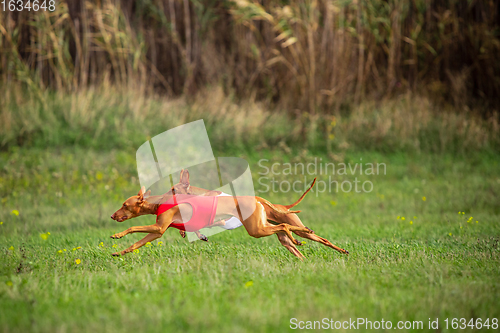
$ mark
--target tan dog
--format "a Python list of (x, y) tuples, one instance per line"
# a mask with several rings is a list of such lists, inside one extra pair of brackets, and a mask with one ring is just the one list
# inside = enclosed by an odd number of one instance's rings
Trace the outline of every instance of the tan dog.
[[(316, 178), (308, 190), (294, 203), (290, 205), (275, 205), (260, 197), (235, 197), (221, 197), (223, 205), (217, 207), (216, 218), (217, 222), (211, 226), (223, 225), (228, 216), (235, 216), (241, 220), (241, 203), (246, 210), (251, 206), (255, 207), (252, 215), (242, 221), (248, 233), (252, 236), (258, 238), (276, 233), (280, 242), (293, 254), (301, 259), (305, 256), (294, 246), (302, 244), (294, 239), (290, 232), (291, 231), (302, 237), (315, 241), (348, 255), (346, 250), (339, 248), (327, 240), (314, 234), (312, 230), (304, 226), (296, 214), (301, 211), (290, 211), (289, 209), (300, 203), (305, 196), (315, 184)], [(189, 174), (188, 170), (182, 170), (179, 183), (173, 186), (170, 191), (160, 196), (149, 196), (150, 192), (144, 193), (144, 186), (138, 195), (127, 199), (120, 209), (110, 217), (119, 222), (135, 217), (148, 214), (155, 214), (160, 204), (171, 198), (173, 194), (189, 194), (209, 196), (218, 195), (222, 192), (208, 190), (191, 186), (189, 182)], [(112, 254), (118, 255), (130, 252), (163, 235), (168, 226), (175, 221), (182, 221), (179, 207), (175, 207), (158, 216), (156, 224), (142, 227), (132, 227), (123, 232), (110, 236), (114, 238), (121, 238), (129, 233), (140, 232), (150, 233), (145, 238), (123, 251)], [(206, 237), (197, 232), (198, 237), (202, 239)], [(180, 230), (182, 236), (185, 237), (185, 232)]]
[[(292, 237), (291, 231), (296, 232), (301, 232), (305, 234), (312, 233), (310, 229), (303, 227), (294, 226), (282, 223), (277, 225), (272, 224), (267, 221), (267, 216), (266, 211), (263, 205), (256, 197), (246, 196), (233, 197), (230, 196), (226, 197), (219, 197), (214, 220), (223, 222), (227, 216), (238, 217), (243, 224), (249, 235), (256, 238), (268, 236), (280, 232), (284, 233), (294, 245), (300, 243)], [(120, 252), (113, 253), (114, 256), (123, 255), (141, 247), (147, 243), (152, 241), (162, 236), (172, 222), (183, 223), (180, 204), (158, 215), (155, 225), (131, 227), (124, 231), (110, 237), (118, 240), (128, 234), (137, 232), (148, 233), (148, 235), (128, 248)], [(131, 197), (124, 202), (121, 208), (110, 217), (118, 222), (121, 222), (138, 216), (156, 213), (161, 203), (149, 203), (144, 199), (145, 189), (143, 186), (137, 196)], [(172, 198), (172, 195), (165, 194), (161, 197), (167, 201)], [(252, 212), (248, 217), (242, 218), (242, 212)], [(286, 210), (281, 213), (286, 214)]]

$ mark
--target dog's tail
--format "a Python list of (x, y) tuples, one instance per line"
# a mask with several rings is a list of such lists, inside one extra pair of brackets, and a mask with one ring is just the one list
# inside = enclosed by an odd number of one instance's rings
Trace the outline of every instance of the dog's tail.
[(285, 214), (298, 213), (302, 212), (300, 210), (296, 210), (292, 211), (288, 209), (292, 208), (301, 202), (307, 193), (311, 190), (314, 185), (316, 181), (316, 177), (312, 183), (308, 190), (294, 203), (290, 205), (284, 206), (287, 210), (284, 210), (277, 207), (270, 202), (265, 199), (261, 198), (258, 199), (271, 208), (271, 209), (280, 214)]
[(283, 206), (288, 209), (289, 209), (295, 206), (301, 202), (309, 191), (312, 189), (315, 184), (317, 178), (314, 178), (314, 179), (311, 185), (295, 203), (289, 205)]

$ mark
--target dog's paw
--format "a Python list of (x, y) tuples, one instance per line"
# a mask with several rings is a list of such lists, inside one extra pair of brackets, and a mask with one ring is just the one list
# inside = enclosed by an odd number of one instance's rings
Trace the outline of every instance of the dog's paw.
[(121, 253), (120, 252), (116, 252), (111, 254), (113, 256), (121, 256)]
[(208, 240), (207, 236), (204, 235), (200, 233), (199, 239), (203, 241), (208, 242)]
[(307, 227), (304, 227), (309, 230), (309, 233), (314, 234), (315, 232), (311, 229)]
[(179, 232), (181, 236), (181, 237), (185, 238), (186, 236), (186, 232), (183, 230), (179, 230)]
[(115, 239), (119, 239), (123, 237), (123, 236), (119, 234), (115, 234), (111, 236), (110, 237), (110, 238)]

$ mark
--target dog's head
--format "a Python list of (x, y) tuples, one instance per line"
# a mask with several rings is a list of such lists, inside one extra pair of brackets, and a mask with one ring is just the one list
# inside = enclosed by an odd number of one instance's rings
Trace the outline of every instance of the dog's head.
[[(112, 219), (118, 222), (122, 222), (135, 217), (152, 213), (143, 209), (149, 196), (149, 201), (159, 203), (165, 201), (165, 196), (176, 194), (208, 195), (217, 195), (222, 192), (216, 191), (209, 191), (205, 189), (194, 187), (190, 185), (188, 170), (182, 169), (180, 176), (180, 182), (175, 185), (167, 192), (163, 195), (150, 197), (151, 191), (149, 189), (146, 193), (144, 185), (137, 195), (129, 198), (124, 202), (121, 208), (111, 215)], [(161, 200), (157, 202), (156, 200)]]
[(144, 211), (145, 198), (150, 195), (150, 191), (145, 193), (145, 187), (143, 186), (137, 195), (129, 198), (123, 203), (122, 207), (113, 214), (111, 216), (112, 219), (118, 222), (122, 222), (129, 219), (146, 214), (148, 213)]

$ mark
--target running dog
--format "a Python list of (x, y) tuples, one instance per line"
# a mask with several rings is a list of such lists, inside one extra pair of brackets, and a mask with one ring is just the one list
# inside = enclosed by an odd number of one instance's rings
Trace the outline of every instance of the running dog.
[[(128, 248), (120, 252), (111, 254), (117, 256), (131, 252), (160, 237), (169, 227), (196, 232), (202, 228), (225, 225), (225, 221), (232, 217), (239, 218), (249, 235), (256, 238), (277, 234), (280, 241), (290, 252), (302, 260), (303, 256), (295, 246), (302, 244), (293, 237), (292, 232), (302, 237), (316, 241), (347, 255), (347, 251), (334, 245), (327, 240), (314, 234), (312, 230), (304, 226), (296, 214), (300, 211), (290, 211), (289, 209), (300, 202), (314, 184), (306, 191), (296, 203), (287, 206), (275, 205), (260, 197), (244, 196), (231, 197), (233, 196), (217, 197), (219, 191), (210, 191), (190, 186), (189, 181), (189, 173), (185, 169), (181, 173), (181, 182), (172, 187), (170, 191), (161, 196), (150, 197), (143, 186), (136, 196), (131, 197), (124, 202), (121, 208), (110, 217), (119, 223), (138, 216), (150, 214), (157, 215), (156, 223), (148, 226), (131, 227), (110, 237), (118, 240), (128, 234), (137, 232), (148, 233), (148, 235)], [(182, 211), (186, 204), (191, 206), (193, 212)], [(183, 217), (187, 217), (188, 222), (184, 223)], [(247, 212), (244, 216), (241, 212)]]

